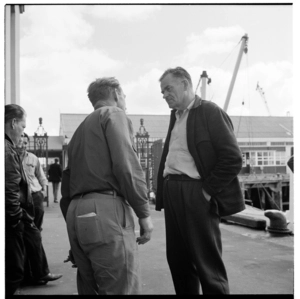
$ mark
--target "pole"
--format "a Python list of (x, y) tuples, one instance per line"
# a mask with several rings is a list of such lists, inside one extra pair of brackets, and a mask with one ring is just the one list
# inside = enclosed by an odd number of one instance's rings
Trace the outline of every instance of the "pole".
[(243, 52), (247, 53), (248, 49), (247, 47), (248, 35), (246, 34), (242, 37), (242, 41), (238, 57), (233, 74), (233, 75), (229, 88), (225, 103), (223, 110), (226, 112), (229, 104), (230, 99), (238, 71), (242, 57)]
[[(48, 137), (46, 132), (44, 135), (45, 136), (46, 144), (46, 172), (45, 174), (47, 178), (48, 168)], [(47, 184), (47, 207), (49, 207), (49, 188)]]
[(204, 72), (201, 74), (202, 85), (201, 86), (201, 98), (202, 100), (206, 100), (206, 89), (208, 77), (206, 71), (202, 71)]

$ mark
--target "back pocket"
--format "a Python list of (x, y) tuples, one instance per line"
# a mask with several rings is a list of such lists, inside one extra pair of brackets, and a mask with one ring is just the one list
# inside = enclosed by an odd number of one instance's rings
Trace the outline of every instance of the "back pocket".
[(85, 245), (89, 244), (93, 244), (101, 242), (101, 233), (98, 226), (97, 215), (95, 214), (96, 215), (85, 217), (79, 216), (76, 217), (77, 225), (77, 232), (78, 238), (80, 243)]

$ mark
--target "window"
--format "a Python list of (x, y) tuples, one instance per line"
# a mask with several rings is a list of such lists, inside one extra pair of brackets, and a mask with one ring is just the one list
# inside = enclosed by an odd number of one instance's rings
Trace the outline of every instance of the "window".
[[(271, 151), (254, 151), (250, 152), (250, 165), (253, 166), (267, 166), (284, 165), (286, 160), (285, 156), (285, 152)], [(283, 152), (284, 156), (281, 156)]]
[(272, 146), (285, 145), (285, 142), (271, 142), (271, 144)]
[(267, 144), (267, 142), (238, 142), (238, 145), (243, 146), (266, 146)]
[(287, 158), (286, 156), (286, 152), (276, 151), (276, 165), (286, 165)]

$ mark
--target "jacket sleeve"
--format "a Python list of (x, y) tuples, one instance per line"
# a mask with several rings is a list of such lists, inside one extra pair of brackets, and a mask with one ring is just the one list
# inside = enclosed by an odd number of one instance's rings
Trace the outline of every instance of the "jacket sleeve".
[(61, 191), (62, 197), (60, 201), (60, 207), (65, 220), (66, 220), (67, 211), (70, 203), (71, 202), (70, 193), (70, 185), (69, 187), (70, 179), (70, 168), (67, 167), (63, 172), (62, 175)]
[(48, 181), (45, 175), (41, 165), (37, 157), (37, 163), (35, 169), (35, 175), (37, 178), (41, 186), (45, 186), (48, 185)]
[(288, 167), (290, 168), (293, 173), (294, 171), (294, 156), (291, 156), (287, 163)]
[(220, 192), (238, 175), (242, 167), (242, 155), (235, 136), (233, 126), (231, 120), (225, 111), (216, 105), (215, 105), (205, 113), (205, 121), (212, 145), (212, 150), (216, 158), (216, 162), (212, 169), (204, 180), (203, 187), (207, 193), (213, 196)]
[(128, 120), (124, 112), (120, 110), (112, 113), (105, 123), (104, 130), (111, 156), (112, 170), (119, 184), (121, 192), (133, 209), (138, 218), (144, 218), (150, 216), (150, 210), (147, 198), (147, 189), (144, 174), (138, 159), (137, 154), (134, 149), (131, 141)]
[(19, 220), (23, 217), (23, 211), (20, 205), (19, 196), (20, 198), (20, 183), (22, 178), (21, 176), (20, 161), (18, 161), (18, 157), (9, 152), (5, 152), (5, 202), (6, 222), (13, 224), (17, 224)]
[(62, 168), (59, 164), (59, 169), (58, 167), (59, 171), (59, 175), (61, 179), (62, 177)]

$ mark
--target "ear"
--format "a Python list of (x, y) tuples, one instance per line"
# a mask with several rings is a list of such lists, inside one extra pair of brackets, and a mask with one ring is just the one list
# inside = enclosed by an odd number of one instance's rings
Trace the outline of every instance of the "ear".
[(14, 120), (13, 118), (11, 122), (11, 126), (14, 130), (16, 122), (16, 121), (15, 117)]
[(117, 103), (119, 100), (117, 89), (114, 89), (113, 93), (114, 91), (114, 98)]
[(184, 79), (182, 82), (183, 82), (185, 92), (187, 89), (188, 91), (188, 85), (189, 87), (188, 81)]

